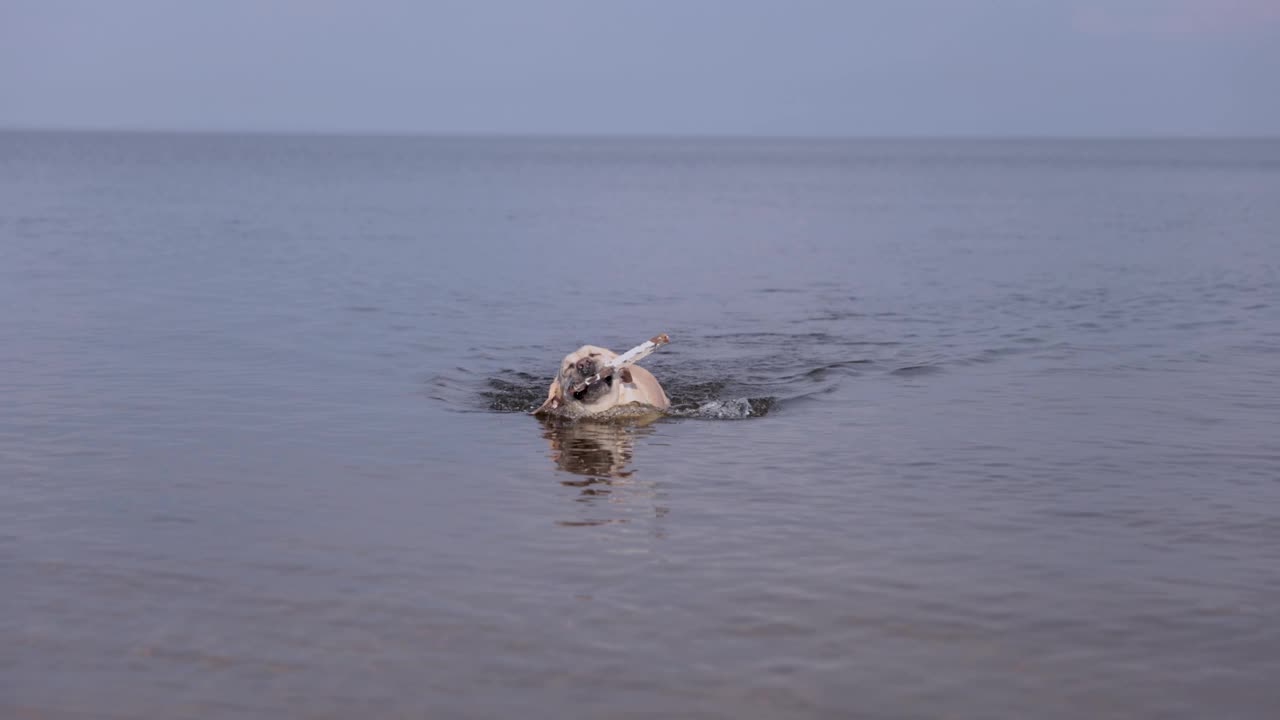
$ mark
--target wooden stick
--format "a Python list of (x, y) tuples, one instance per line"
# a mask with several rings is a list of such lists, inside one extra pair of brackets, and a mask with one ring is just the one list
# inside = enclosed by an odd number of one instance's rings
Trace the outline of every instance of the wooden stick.
[(619, 370), (631, 365), (648, 356), (662, 345), (669, 343), (670, 339), (666, 333), (661, 333), (609, 361), (596, 374), (584, 380), (572, 388), (571, 392), (576, 393), (608, 376)]

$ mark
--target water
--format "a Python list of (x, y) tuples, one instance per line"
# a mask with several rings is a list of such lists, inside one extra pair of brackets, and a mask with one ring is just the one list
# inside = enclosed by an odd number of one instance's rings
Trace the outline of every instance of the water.
[[(1264, 718), (1280, 706), (1280, 164), (1280, 141), (898, 142), (264, 137), (4, 133), (0, 148), (0, 715), (43, 718), (472, 717)], [(563, 354), (588, 341), (621, 351), (661, 330), (674, 342), (645, 362), (665, 384), (679, 416), (643, 426), (547, 424), (529, 416)]]

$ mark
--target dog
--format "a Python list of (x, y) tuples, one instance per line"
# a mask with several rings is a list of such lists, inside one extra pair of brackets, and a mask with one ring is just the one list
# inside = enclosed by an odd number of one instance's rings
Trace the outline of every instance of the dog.
[(610, 350), (592, 345), (585, 345), (564, 357), (556, 377), (550, 385), (546, 401), (530, 414), (539, 415), (554, 415), (572, 419), (592, 418), (605, 419), (620, 417), (643, 417), (664, 413), (670, 406), (670, 401), (657, 379), (646, 369), (633, 365), (622, 368), (575, 393), (572, 389), (603, 369), (605, 364), (618, 355)]

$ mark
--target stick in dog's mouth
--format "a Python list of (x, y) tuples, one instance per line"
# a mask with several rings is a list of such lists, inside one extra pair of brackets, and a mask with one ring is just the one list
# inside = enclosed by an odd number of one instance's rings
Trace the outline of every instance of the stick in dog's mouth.
[[(576, 387), (571, 393), (575, 400), (582, 402), (587, 401), (587, 396), (596, 385), (602, 385), (607, 389), (612, 387), (613, 381), (613, 375), (608, 375), (601, 380), (590, 384), (583, 383)], [(622, 374), (629, 374), (624, 368)], [(624, 377), (624, 382), (628, 381), (628, 378)]]
[(613, 374), (617, 373), (621, 375), (624, 382), (630, 382), (630, 373), (626, 368), (649, 355), (661, 346), (670, 342), (669, 336), (665, 333), (661, 333), (605, 363), (604, 367), (592, 376), (585, 379), (571, 388), (571, 393), (577, 399), (581, 399), (580, 394), (584, 393), (590, 386), (603, 380), (611, 387)]

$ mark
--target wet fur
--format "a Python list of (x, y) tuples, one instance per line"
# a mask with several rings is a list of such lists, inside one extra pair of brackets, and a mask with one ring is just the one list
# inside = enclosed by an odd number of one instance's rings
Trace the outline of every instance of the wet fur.
[(564, 357), (556, 377), (549, 387), (547, 399), (533, 414), (551, 415), (573, 419), (587, 418), (598, 419), (635, 418), (658, 415), (670, 407), (670, 402), (659, 382), (649, 371), (637, 366), (631, 366), (615, 373), (611, 379), (601, 381), (587, 388), (576, 398), (571, 389), (592, 375), (606, 362), (618, 356), (612, 351), (598, 346), (586, 345)]

